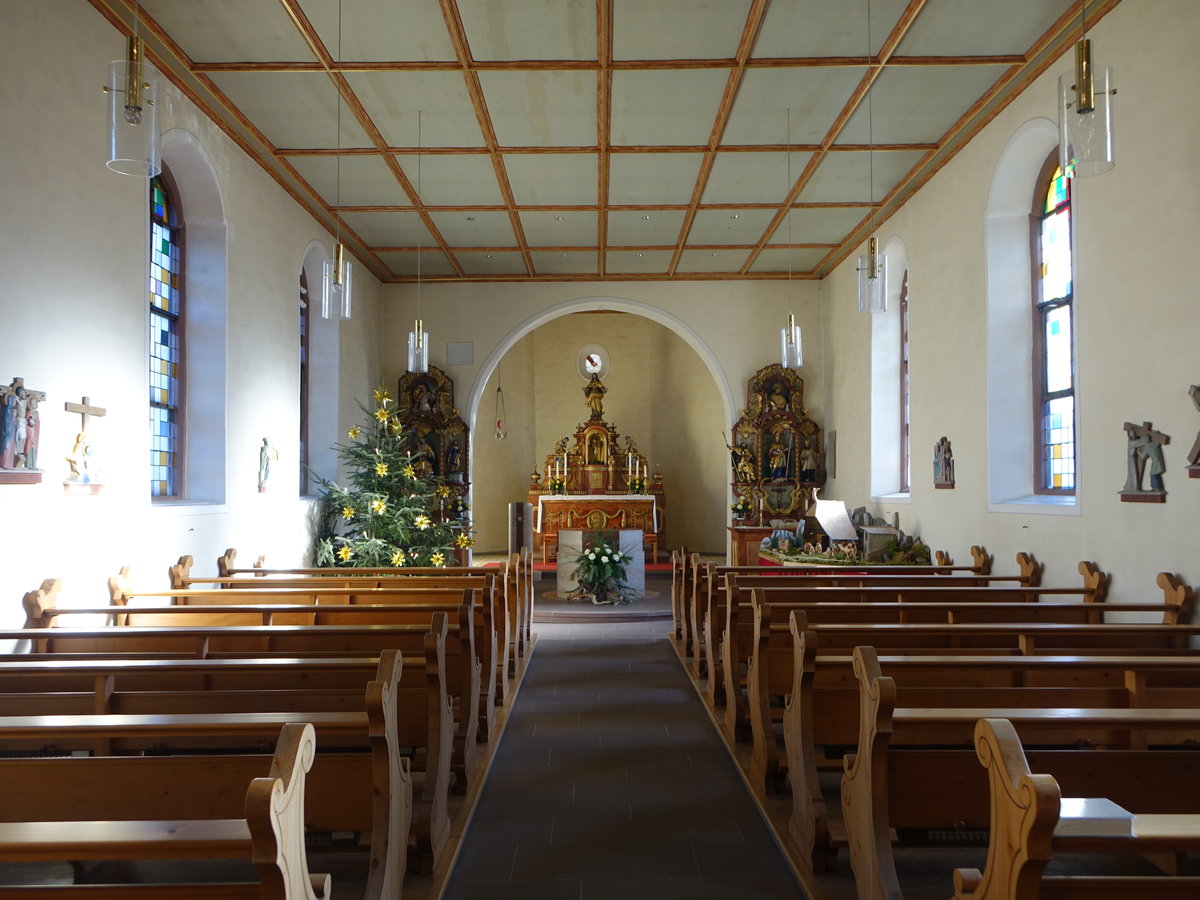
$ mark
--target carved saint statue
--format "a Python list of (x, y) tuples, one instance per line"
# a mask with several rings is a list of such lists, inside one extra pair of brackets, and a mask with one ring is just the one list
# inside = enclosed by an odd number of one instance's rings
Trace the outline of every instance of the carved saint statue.
[(585, 401), (591, 410), (590, 420), (601, 420), (603, 416), (603, 398), (607, 391), (597, 375), (593, 374), (588, 384), (584, 386)]

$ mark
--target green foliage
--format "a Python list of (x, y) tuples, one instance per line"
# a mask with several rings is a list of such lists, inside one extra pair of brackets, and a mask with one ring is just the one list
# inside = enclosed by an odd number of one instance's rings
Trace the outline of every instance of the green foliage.
[(323, 479), (323, 515), (314, 554), (317, 565), (347, 567), (443, 566), (455, 564), (455, 548), (472, 544), (465, 522), (443, 521), (440, 509), (451, 505), (450, 491), (438, 477), (432, 475), (432, 466), (422, 451), (422, 440), (416, 433), (403, 431), (391, 408), (392, 400), (383, 388), (374, 390), (374, 412), (361, 405), (366, 424), (349, 429), (348, 441), (335, 448), (348, 476), (348, 487)]
[(628, 603), (637, 596), (637, 592), (627, 584), (627, 567), (629, 559), (600, 532), (584, 538), (584, 551), (575, 558), (576, 567), (570, 577), (578, 582), (579, 587), (568, 596), (572, 599), (589, 599), (595, 604), (620, 602)]

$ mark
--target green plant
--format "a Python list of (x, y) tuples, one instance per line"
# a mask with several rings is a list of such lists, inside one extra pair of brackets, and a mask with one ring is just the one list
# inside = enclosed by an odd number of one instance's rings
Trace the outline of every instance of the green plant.
[(638, 592), (627, 584), (627, 569), (629, 557), (611, 544), (601, 533), (585, 537), (584, 550), (574, 559), (575, 567), (570, 576), (578, 582), (578, 587), (568, 595), (568, 599), (589, 599), (594, 604), (617, 603), (629, 603), (638, 596)]
[(455, 548), (469, 547), (473, 541), (463, 522), (443, 520), (437, 509), (449, 502), (452, 511), (461, 500), (451, 500), (451, 489), (430, 473), (430, 450), (423, 436), (403, 430), (391, 407), (392, 401), (384, 388), (374, 390), (374, 412), (359, 404), (367, 421), (348, 430), (349, 441), (335, 448), (347, 475), (348, 486), (323, 479), (322, 521), (313, 556), (318, 565), (348, 567), (446, 566), (455, 563)]

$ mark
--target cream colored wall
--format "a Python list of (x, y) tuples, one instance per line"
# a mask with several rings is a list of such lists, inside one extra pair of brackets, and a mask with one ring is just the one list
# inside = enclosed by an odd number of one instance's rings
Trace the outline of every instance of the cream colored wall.
[[(9, 525), (0, 573), (0, 624), (20, 624), (19, 597), (49, 576), (65, 578), (66, 603), (104, 603), (105, 579), (123, 564), (133, 564), (139, 585), (164, 586), (166, 566), (183, 552), (195, 555), (199, 571), (215, 571), (215, 557), (228, 545), (284, 563), (301, 561), (307, 548), (306, 503), (298, 498), (298, 275), (305, 248), (314, 240), (331, 247), (329, 235), (174, 88), (166, 91), (160, 107), (160, 129), (184, 129), (201, 146), (220, 186), (227, 231), (227, 391), (224, 399), (227, 467), (224, 504), (151, 504), (147, 489), (146, 353), (147, 182), (113, 173), (104, 167), (105, 101), (100, 91), (110, 60), (124, 55), (124, 40), (88, 3), (71, 0), (9, 4), (0, 41), (0, 114), (7, 126), (0, 130), (0, 210), (7, 238), (0, 246), (0, 266), (6, 273), (0, 293), (0, 381), (23, 376), (28, 387), (48, 392), (41, 410), (40, 466), (45, 472), (42, 485), (0, 486), (0, 514)], [(379, 284), (359, 267), (355, 318), (339, 334), (343, 399), (333, 417), (347, 422), (349, 400), (379, 381)], [(79, 419), (62, 405), (85, 395), (108, 412), (88, 426), (103, 461), (106, 489), (96, 497), (64, 496), (62, 484)], [(265, 436), (280, 450), (267, 493), (257, 492), (258, 448)], [(34, 96), (27, 90), (29, 72), (39, 72)]]
[[(1200, 83), (1200, 63), (1191, 41), (1200, 31), (1200, 6), (1185, 0), (1141, 0), (1122, 4), (1090, 30), (1097, 64), (1112, 65), (1118, 94), (1113, 101), (1118, 165), (1110, 173), (1074, 182), (1080, 490), (1077, 515), (988, 511), (984, 223), (990, 179), (1007, 141), (1025, 121), (1041, 116), (1056, 121), (1056, 78), (1072, 64), (1065, 57), (1034, 83), (877, 232), (880, 239), (901, 235), (910, 255), (910, 323), (913, 473), (911, 505), (874, 503), (878, 512), (899, 512), (902, 526), (963, 561), (970, 543), (982, 543), (998, 557), (1000, 570), (1011, 571), (1015, 552), (1035, 549), (1053, 583), (1076, 583), (1075, 563), (1086, 558), (1115, 573), (1114, 592), (1123, 599), (1153, 599), (1155, 574), (1163, 569), (1183, 573), (1193, 584), (1200, 580), (1200, 558), (1194, 549), (1200, 482), (1187, 479), (1183, 466), (1200, 424), (1186, 388), (1200, 381), (1194, 289), (1185, 243), (1200, 230), (1200, 193), (1196, 191), (1193, 148), (1200, 143), (1200, 119), (1179, 113), (1163, 85)], [(828, 366), (827, 427), (838, 429), (838, 476), (826, 492), (855, 506), (868, 500), (870, 439), (865, 372), (857, 368), (870, 359), (869, 320), (855, 311), (854, 261), (845, 261), (822, 285)], [(1149, 421), (1173, 438), (1166, 450), (1166, 505), (1120, 503), (1118, 493), (1125, 480), (1125, 421)], [(932, 448), (942, 434), (953, 441), (957, 484), (954, 491), (933, 490)]]
[[(508, 536), (502, 518), (510, 501), (523, 498), (534, 457), (540, 466), (556, 440), (586, 417), (575, 359), (580, 346), (593, 340), (606, 346), (615, 362), (605, 409), (618, 430), (635, 434), (654, 466), (661, 463), (669, 492), (668, 545), (720, 552), (726, 547), (728, 462), (721, 430), (727, 431), (744, 406), (746, 380), (761, 367), (778, 360), (779, 330), (793, 311), (804, 332), (805, 365), (801, 371), (814, 418), (823, 420), (822, 347), (818, 284), (796, 281), (790, 286), (783, 282), (446, 285), (422, 284), (420, 314), (432, 336), (431, 359), (455, 380), (457, 405), (472, 428), (476, 455), (472, 489), (479, 550), (506, 549)], [(406, 335), (417, 312), (412, 285), (384, 286), (383, 320), (385, 380), (394, 385), (405, 365)], [(493, 458), (480, 446), (491, 441), (496, 372), (505, 391), (511, 443), (519, 431), (534, 435), (529, 446)], [(473, 343), (473, 364), (445, 366), (445, 346), (448, 341)], [(515, 407), (510, 378), (534, 393)], [(616, 324), (613, 340), (592, 337), (607, 318)], [(537, 349), (508, 359), (532, 332)], [(660, 380), (677, 378), (678, 391), (660, 390)], [(605, 310), (629, 313), (623, 316), (572, 315)]]

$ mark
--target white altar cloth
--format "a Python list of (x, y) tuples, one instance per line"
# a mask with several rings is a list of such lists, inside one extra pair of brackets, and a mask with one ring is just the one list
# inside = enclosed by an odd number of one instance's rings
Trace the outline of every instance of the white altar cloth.
[(554, 495), (548, 494), (538, 497), (538, 507), (534, 530), (540, 534), (542, 527), (543, 504), (545, 500), (589, 501), (611, 501), (619, 499), (640, 500), (651, 500), (653, 531), (658, 532), (657, 510), (656, 497), (653, 495), (639, 494), (565, 495)]

